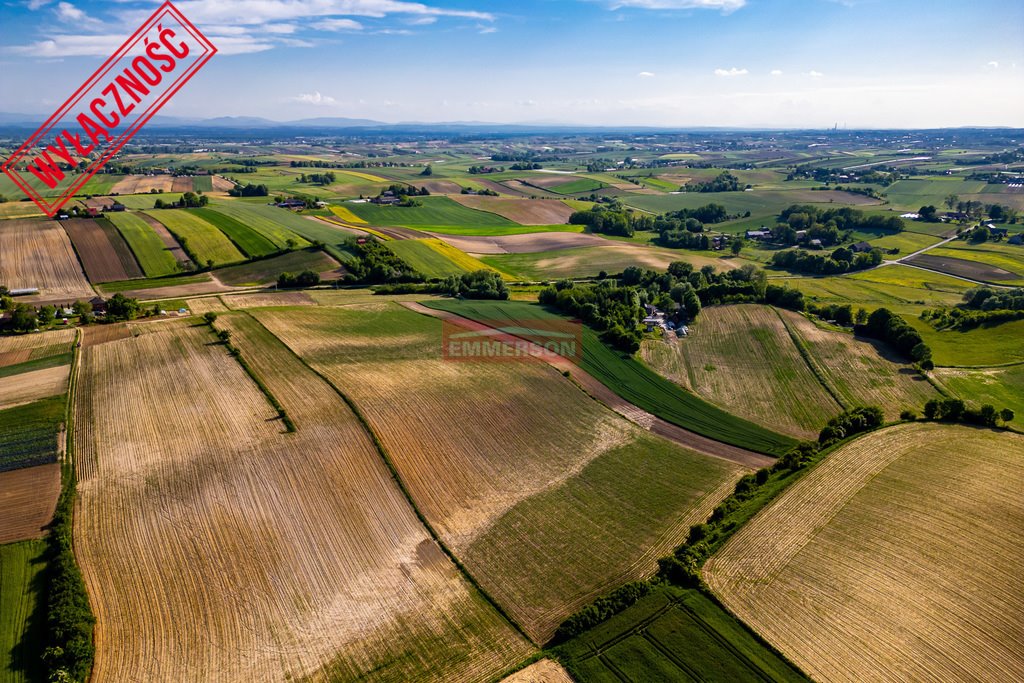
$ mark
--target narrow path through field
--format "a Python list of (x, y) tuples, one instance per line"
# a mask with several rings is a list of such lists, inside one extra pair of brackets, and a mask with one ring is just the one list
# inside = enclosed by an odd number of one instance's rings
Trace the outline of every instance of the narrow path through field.
[[(661, 419), (620, 397), (594, 377), (570, 360), (560, 357), (552, 359), (534, 344), (530, 343), (528, 347), (532, 356), (542, 359), (560, 372), (569, 372), (573, 380), (589, 395), (632, 422), (656, 434), (685, 447), (710, 456), (730, 461), (752, 469), (770, 466), (775, 460), (764, 455), (716, 441), (690, 431)], [(449, 312), (432, 309), (413, 302), (402, 302), (402, 305), (418, 313), (445, 320), (471, 331), (490, 330), (494, 328)], [(521, 344), (523, 340), (511, 334), (501, 333), (492, 338), (511, 343)]]

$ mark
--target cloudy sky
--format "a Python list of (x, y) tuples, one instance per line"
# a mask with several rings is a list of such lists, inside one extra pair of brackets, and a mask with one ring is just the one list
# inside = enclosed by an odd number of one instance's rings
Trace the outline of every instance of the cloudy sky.
[[(258, 116), (279, 120), (324, 116), (369, 118), (390, 122), (417, 121), (555, 122), (600, 125), (828, 127), (927, 127), (973, 125), (1024, 125), (1024, 3), (1017, 0), (490, 0), (181, 0), (175, 4), (221, 51), (161, 112), (166, 115), (195, 117)], [(133, 1), (0, 0), (0, 111), (48, 115), (73, 92), (160, 3)]]

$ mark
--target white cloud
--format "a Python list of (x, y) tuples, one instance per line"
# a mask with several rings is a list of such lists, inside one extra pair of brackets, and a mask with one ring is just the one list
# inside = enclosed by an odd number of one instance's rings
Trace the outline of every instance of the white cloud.
[(637, 74), (638, 77), (643, 78), (651, 78), (655, 77), (655, 73), (647, 71), (642, 71)]
[(124, 41), (124, 36), (119, 34), (109, 35), (68, 35), (58, 34), (52, 38), (38, 41), (24, 45), (9, 46), (4, 48), (5, 52), (39, 58), (56, 58), (70, 56), (110, 56)]
[(331, 31), (358, 31), (364, 28), (363, 24), (355, 20), (347, 19), (328, 18), (321, 21), (316, 24), (316, 28)]
[(779, 76), (783, 75), (783, 71), (782, 71), (778, 69), (775, 69), (771, 70), (770, 75), (775, 76)]
[(263, 31), (274, 34), (292, 34), (298, 29), (297, 25), (293, 24), (284, 23), (282, 24), (270, 24), (262, 27)]
[(816, 70), (812, 70), (808, 72), (805, 75), (812, 78), (819, 78), (824, 76), (824, 74), (823, 73)]
[(406, 19), (404, 23), (411, 25), (421, 26), (424, 25), (429, 25), (433, 24), (437, 22), (437, 16), (422, 16)]
[(303, 93), (291, 99), (292, 101), (317, 106), (332, 106), (336, 104), (336, 100), (332, 97), (322, 94), (318, 91), (314, 91), (311, 93)]
[(612, 0), (610, 4), (612, 10), (626, 7), (661, 10), (710, 9), (720, 10), (724, 13), (730, 13), (746, 6), (746, 0)]
[(100, 24), (99, 20), (89, 16), (87, 13), (69, 2), (59, 2), (54, 11), (58, 19), (63, 22), (68, 23), (75, 24), (79, 27)]
[(476, 28), (477, 28), (479, 34), (488, 34), (497, 32), (497, 28), (493, 26), (481, 25), (478, 24)]
[(991, 68), (994, 69), (998, 69), (999, 67), (999, 62), (997, 61), (989, 61), (986, 66)]
[(716, 68), (713, 75), (721, 77), (735, 77), (748, 75), (749, 71), (745, 68), (740, 69), (740, 68), (733, 67), (729, 69)]
[(30, 0), (27, 4), (27, 9), (34, 11), (39, 9), (50, 3), (53, 0)]
[(394, 14), (422, 16), (467, 18), (484, 21), (494, 21), (494, 15), (488, 12), (433, 7), (420, 3), (401, 0), (183, 0), (175, 4), (179, 10), (196, 24), (211, 23), (243, 24), (250, 25), (304, 19), (353, 16), (381, 18)]

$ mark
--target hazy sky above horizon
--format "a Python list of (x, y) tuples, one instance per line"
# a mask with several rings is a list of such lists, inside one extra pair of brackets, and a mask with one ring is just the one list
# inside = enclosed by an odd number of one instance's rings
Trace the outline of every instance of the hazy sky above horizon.
[[(259, 116), (277, 120), (339, 116), (387, 121), (470, 121), (604, 125), (802, 127), (925, 127), (995, 125), (1024, 127), (1024, 1), (1004, 0), (431, 0), (184, 0), (174, 3), (221, 51), (162, 111), (162, 115), (190, 117)], [(137, 1), (1, 0), (0, 15), (0, 111), (49, 115), (161, 4)]]

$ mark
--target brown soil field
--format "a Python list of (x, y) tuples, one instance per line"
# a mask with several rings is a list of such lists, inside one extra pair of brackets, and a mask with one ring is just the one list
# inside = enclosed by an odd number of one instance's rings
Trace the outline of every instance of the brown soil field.
[(124, 339), (133, 336), (133, 326), (131, 327), (126, 323), (111, 323), (113, 324), (95, 325), (81, 328), (83, 334), (82, 347), (86, 348)]
[(64, 365), (56, 367), (26, 372), (3, 378), (0, 384), (0, 410), (8, 408), (64, 393), (67, 389), (70, 366)]
[(70, 352), (76, 336), (76, 330), (72, 328), (61, 328), (39, 333), (0, 336), (0, 367), (35, 359), (43, 358)]
[(821, 681), (905, 681), (1024, 680), (1024, 565), (1019, 561), (1024, 551), (1024, 435), (959, 426), (920, 423), (901, 425), (872, 433), (838, 449), (750, 521), (704, 566), (705, 580), (728, 608), (812, 677)]
[(212, 181), (214, 191), (222, 192), (226, 192), (236, 186), (235, 183), (220, 176), (214, 175)]
[(935, 256), (927, 254), (921, 254), (907, 259), (907, 263), (970, 279), (984, 281), (1019, 280), (1021, 276), (1017, 274), (995, 266), (975, 261), (944, 256)]
[(503, 679), (500, 683), (573, 683), (573, 679), (560, 664), (553, 660), (546, 658), (538, 661)]
[[(564, 618), (597, 596), (626, 581), (648, 576), (656, 570), (656, 558), (684, 539), (690, 525), (703, 520), (732, 487), (741, 467), (688, 451), (639, 429), (592, 399), (553, 368), (543, 363), (458, 363), (440, 359), (440, 322), (388, 303), (357, 307), (256, 311), (255, 317), (353, 399), (390, 455), (407, 489), (429, 522), (485, 589), (508, 610), (534, 640), (544, 642)], [(671, 495), (663, 498), (658, 488), (679, 473), (662, 471), (661, 484), (645, 481), (645, 495), (634, 498), (631, 479), (643, 466), (636, 459), (649, 462), (670, 458), (666, 468), (686, 468), (685, 483), (674, 482)], [(625, 490), (598, 496), (605, 486), (621, 485)]]
[(318, 305), (307, 292), (297, 291), (293, 292), (260, 292), (248, 294), (238, 294), (221, 297), (228, 308), (238, 310), (252, 308), (282, 306), (314, 306)]
[[(127, 246), (116, 232), (112, 235), (103, 229), (97, 221), (90, 219), (72, 219), (60, 222), (72, 240), (87, 275), (92, 282), (110, 282), (143, 277), (142, 272)], [(118, 245), (112, 241), (115, 237), (122, 244)]]
[(430, 538), (388, 472), (366, 431), (333, 389), (314, 374), (245, 314), (223, 315), (217, 325), (232, 329), (233, 341), (295, 421), (298, 432), (287, 435), (264, 395), (205, 327), (177, 327), (83, 350), (78, 413), (79, 510), (76, 516), (76, 546), (97, 620), (97, 655), (92, 681), (158, 681), (350, 680), (480, 680), (492, 678), (527, 655), (531, 649), (470, 586)]
[(443, 194), (460, 195), (462, 188), (459, 184), (449, 180), (421, 180), (417, 178), (413, 183), (416, 187), (426, 187), (431, 194)]
[(229, 310), (220, 299), (219, 297), (212, 296), (192, 299), (187, 300), (186, 304), (193, 315), (202, 315), (208, 312), (221, 313)]
[(42, 465), (4, 472), (0, 472), (0, 544), (41, 537), (52, 518), (60, 489), (60, 463)]
[(540, 200), (520, 199), (473, 195), (460, 195), (451, 197), (457, 202), (470, 208), (497, 214), (522, 225), (553, 225), (566, 223), (573, 212), (569, 206), (558, 200)]
[(83, 272), (67, 234), (58, 222), (50, 220), (14, 220), (0, 222), (0, 281), (11, 289), (36, 287), (40, 290), (40, 294), (18, 299), (26, 301), (47, 301), (58, 300), (72, 302), (78, 299), (88, 299), (95, 295)]
[[(497, 191), (525, 197), (530, 197), (538, 194), (543, 195), (545, 191), (537, 187), (528, 185), (520, 180), (512, 179), (499, 182), (486, 181), (492, 183), (498, 187)], [(558, 198), (552, 194), (551, 197)], [(476, 181), (484, 184), (484, 182)], [(492, 187), (491, 189), (497, 189)]]
[(509, 185), (495, 181), (490, 180), (477, 176), (472, 179), (472, 182), (485, 188), (499, 193), (503, 195), (510, 195), (516, 197), (528, 197), (530, 193), (521, 191), (523, 189), (529, 189), (517, 183), (518, 189), (514, 188)]
[(776, 311), (768, 306), (740, 304), (705, 308), (691, 326), (689, 336), (645, 343), (642, 356), (655, 370), (708, 400), (739, 416), (799, 438), (815, 438), (827, 419), (841, 412), (842, 408), (820, 382), (800, 354)]
[(165, 246), (179, 263), (188, 265), (192, 263), (190, 258), (167, 228), (161, 223), (147, 214), (142, 212), (137, 212), (136, 215), (148, 223), (164, 244)]
[(119, 195), (148, 193), (154, 189), (166, 192), (171, 192), (174, 184), (174, 178), (169, 175), (130, 175), (125, 177), (111, 188), (110, 193)]
[(181, 193), (193, 191), (193, 179), (190, 177), (181, 176), (173, 178), (171, 191), (174, 192), (182, 192)]
[(159, 299), (168, 299), (185, 298), (196, 295), (223, 292), (238, 291), (245, 288), (237, 288), (224, 285), (212, 275), (208, 281), (154, 288), (144, 288), (136, 290), (129, 290), (122, 292), (125, 296), (148, 301)]
[(616, 246), (616, 243), (592, 234), (561, 232), (552, 232), (502, 236), (461, 236), (438, 234), (434, 235), (460, 250), (472, 254), (485, 254), (534, 253), (580, 247), (609, 246)]

